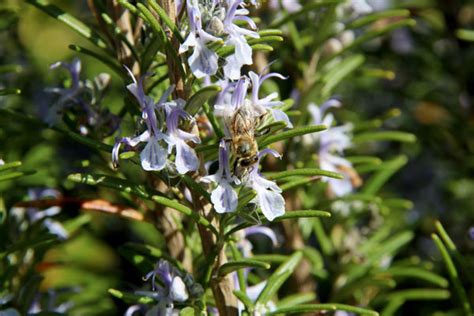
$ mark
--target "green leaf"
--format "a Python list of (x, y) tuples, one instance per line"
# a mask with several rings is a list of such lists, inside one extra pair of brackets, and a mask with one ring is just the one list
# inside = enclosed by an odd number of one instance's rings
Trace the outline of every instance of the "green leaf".
[(363, 164), (378, 165), (382, 163), (382, 161), (380, 158), (372, 156), (349, 156), (345, 158), (353, 164)]
[(191, 316), (200, 315), (196, 312), (195, 308), (189, 306), (184, 308), (179, 311), (179, 316)]
[(263, 29), (265, 30), (260, 30), (258, 33), (261, 37), (266, 36), (281, 35), (284, 33), (279, 29)]
[(435, 226), (438, 233), (448, 250), (450, 255), (454, 257), (454, 258), (461, 267), (463, 271), (465, 271), (464, 275), (469, 279), (471, 283), (474, 283), (474, 278), (471, 273), (468, 273), (470, 270), (464, 259), (458, 251), (456, 246), (447, 233), (440, 221), (435, 221)]
[(107, 13), (103, 12), (101, 15), (103, 22), (108, 26), (112, 33), (122, 41), (130, 50), (133, 56), (137, 61), (141, 59), (140, 58), (135, 47), (130, 41), (124, 33), (123, 31)]
[(309, 126), (296, 128), (274, 135), (268, 136), (258, 141), (259, 148), (263, 148), (273, 143), (291, 138), (304, 135), (322, 131), (328, 128), (324, 125), (315, 125)]
[(234, 290), (233, 292), (236, 297), (241, 301), (248, 310), (252, 310), (254, 307), (254, 305), (252, 301), (247, 295), (247, 294), (243, 292), (238, 290)]
[(181, 177), (186, 184), (194, 193), (198, 193), (208, 201), (211, 201), (210, 195), (205, 189), (202, 184), (197, 183), (194, 179), (187, 175), (182, 175)]
[(372, 39), (383, 35), (399, 28), (406, 27), (412, 27), (416, 25), (416, 21), (413, 19), (402, 19), (402, 20), (389, 24), (380, 28), (365, 32), (360, 36), (355, 39), (351, 44), (345, 47), (339, 54), (351, 50), (356, 47)]
[(320, 252), (315, 248), (308, 246), (307, 246), (302, 249), (305, 258), (307, 258), (311, 263), (313, 270), (320, 270), (324, 269), (324, 260)]
[(276, 315), (299, 314), (306, 314), (318, 311), (345, 311), (361, 315), (374, 316), (380, 315), (375, 311), (358, 307), (343, 304), (333, 303), (329, 303), (327, 304), (307, 304), (295, 306), (288, 307), (278, 308), (274, 311), (269, 313), (269, 315)]
[(262, 36), (259, 38), (252, 38), (248, 40), (248, 44), (251, 46), (257, 44), (266, 43), (277, 42), (281, 42), (284, 40), (282, 36), (278, 36), (273, 35), (269, 36)]
[[(237, 261), (242, 259), (243, 257), (242, 253), (240, 251), (237, 247), (234, 241), (230, 240), (228, 240), (227, 244), (231, 251), (233, 259)], [(239, 289), (245, 293), (247, 292), (247, 282), (246, 278), (244, 274), (244, 270), (240, 269), (235, 273), (237, 274)]]
[(277, 270), (269, 277), (266, 285), (258, 297), (256, 303), (266, 304), (275, 295), (283, 284), (293, 272), (294, 270), (301, 260), (303, 255), (302, 252), (298, 251), (293, 254), (288, 260), (281, 264)]
[(13, 95), (17, 95), (21, 94), (21, 90), (16, 88), (9, 88), (5, 89), (0, 89), (0, 96)]
[(393, 17), (407, 17), (410, 15), (410, 11), (406, 9), (394, 9), (390, 10), (386, 10), (379, 12), (372, 13), (359, 18), (350, 23), (346, 26), (346, 29), (350, 29), (359, 28), (378, 20)]
[(123, 245), (123, 247), (127, 248), (132, 249), (132, 250), (145, 255), (157, 258), (163, 258), (164, 256), (163, 252), (159, 249), (152, 246), (143, 244), (128, 242)]
[(31, 4), (35, 6), (52, 17), (62, 22), (98, 47), (105, 50), (107, 49), (107, 45), (102, 39), (99, 34), (79, 20), (56, 6), (46, 1), (42, 0), (26, 0), (26, 2)]
[(118, 1), (124, 8), (128, 9), (131, 13), (135, 14), (139, 14), (137, 7), (130, 3), (129, 0), (118, 0)]
[[(232, 45), (228, 45), (230, 46), (223, 46), (219, 48), (215, 49), (215, 51), (221, 58), (225, 58), (234, 53), (235, 49), (236, 48)], [(255, 43), (251, 45), (253, 51), (260, 51), (269, 52), (273, 51), (273, 47), (267, 44), (261, 43)]]
[(474, 30), (462, 29), (457, 29), (455, 33), (458, 38), (462, 40), (474, 42)]
[(35, 236), (34, 240), (28, 239), (19, 242), (17, 242), (9, 248), (5, 250), (6, 251), (0, 253), (0, 258), (3, 258), (4, 256), (17, 251), (23, 251), (27, 249), (39, 249), (39, 248), (47, 246), (57, 242), (58, 240), (56, 236), (46, 235), (48, 236), (41, 237)]
[(365, 60), (364, 56), (359, 54), (347, 57), (343, 61), (338, 63), (336, 67), (332, 67), (322, 78), (323, 86), (321, 90), (321, 94), (327, 97), (331, 95), (334, 88), (344, 79), (363, 64)]
[(272, 52), (273, 51), (273, 47), (269, 45), (261, 43), (257, 44), (250, 45), (255, 53), (255, 51)]
[(362, 143), (372, 141), (392, 141), (407, 142), (411, 143), (416, 141), (416, 136), (410, 133), (403, 132), (397, 131), (380, 131), (376, 132), (372, 132), (362, 133), (358, 134), (353, 137), (353, 142), (357, 144), (358, 143)]
[(174, 35), (181, 43), (185, 41), (181, 35), (180, 31), (175, 24), (169, 17), (168, 15), (155, 0), (147, 0), (147, 2), (158, 15), (163, 22), (168, 26)]
[(381, 165), (381, 170), (372, 176), (365, 184), (362, 189), (362, 193), (375, 195), (391, 177), (394, 174), (408, 162), (406, 156), (399, 156), (389, 161), (385, 162)]
[[(94, 149), (98, 151), (102, 151), (111, 152), (113, 147), (109, 145), (100, 142), (94, 139), (87, 137), (83, 136), (80, 134), (66, 129), (62, 127), (54, 126), (48, 127), (55, 131), (63, 134), (75, 141), (82, 144)], [(19, 120), (36, 127), (44, 128), (48, 128), (46, 124), (40, 121), (35, 117), (22, 113), (5, 109), (0, 109), (0, 114), (6, 115), (15, 119)]]
[(259, 255), (254, 255), (253, 254), (252, 259), (259, 261), (273, 263), (280, 263), (285, 262), (288, 258), (288, 256), (286, 255), (274, 254), (257, 254)]
[[(365, 261), (363, 264), (351, 266), (347, 274), (347, 283), (348, 285), (354, 282), (359, 282), (361, 277), (364, 277), (372, 267), (379, 265), (380, 260), (386, 256), (390, 256), (394, 257), (400, 249), (409, 243), (414, 237), (414, 233), (411, 231), (402, 231), (389, 238), (381, 243), (377, 243), (375, 247), (369, 247), (370, 251), (367, 252)], [(365, 250), (367, 251), (367, 247)]]
[(214, 97), (222, 91), (221, 87), (215, 85), (211, 85), (201, 89), (192, 96), (187, 102), (185, 106), (185, 110), (193, 117), (203, 106), (208, 100)]
[(257, 133), (258, 134), (265, 135), (263, 134), (273, 135), (280, 130), (284, 129), (287, 125), (286, 122), (280, 121), (276, 121), (278, 122), (272, 122), (268, 124), (258, 128)]
[(218, 275), (222, 277), (230, 273), (240, 269), (247, 268), (259, 268), (268, 269), (271, 267), (270, 264), (260, 261), (249, 259), (240, 259), (242, 260), (231, 261), (226, 263), (219, 267), (218, 271)]
[(294, 306), (301, 304), (304, 304), (316, 300), (316, 294), (311, 292), (306, 292), (308, 293), (299, 293), (287, 296), (279, 301), (277, 304), (277, 309), (280, 308), (284, 308)]
[(390, 316), (395, 315), (396, 311), (406, 302), (402, 299), (392, 299), (394, 300), (390, 300), (390, 301), (381, 312), (381, 316)]
[(195, 151), (199, 153), (200, 152), (213, 151), (217, 151), (219, 147), (219, 143), (216, 143), (212, 144), (200, 145), (195, 148)]
[(296, 169), (279, 172), (273, 173), (263, 173), (269, 179), (275, 180), (279, 180), (287, 177), (298, 176), (324, 176), (339, 179), (344, 179), (343, 175), (337, 173), (316, 168), (299, 168), (301, 169)]
[(25, 176), (34, 174), (37, 171), (12, 171), (14, 172), (10, 172), (2, 173), (0, 176), (0, 182), (11, 180)]
[(115, 289), (112, 288), (108, 290), (109, 294), (129, 304), (132, 303), (146, 304), (150, 304), (154, 302), (154, 299), (149, 297), (141, 296), (130, 293), (125, 292)]
[(318, 176), (313, 176), (313, 177), (297, 179), (295, 180), (289, 181), (283, 184), (279, 185), (279, 186), (282, 191), (286, 191), (300, 186), (308, 184), (311, 182), (318, 180), (320, 180), (320, 177)]
[[(442, 300), (450, 298), (450, 292), (447, 290), (437, 289), (423, 288), (418, 289), (414, 289), (404, 290), (393, 292), (385, 296), (386, 300), (429, 300), (427, 301), (434, 300)], [(467, 314), (470, 315), (472, 314)]]
[(13, 64), (6, 64), (4, 65), (0, 65), (0, 74), (13, 73), (18, 73), (22, 72), (23, 68), (21, 65)]
[(86, 48), (76, 45), (72, 44), (68, 46), (69, 48), (70, 49), (74, 51), (85, 55), (90, 56), (106, 65), (118, 75), (123, 78), (126, 77), (126, 76), (121, 67), (112, 59), (105, 56), (101, 55)]
[(150, 26), (154, 33), (155, 33), (162, 43), (165, 43), (167, 40), (166, 35), (164, 31), (158, 21), (155, 17), (147, 7), (140, 3), (137, 3), (137, 6), (136, 6), (142, 17)]
[(269, 27), (274, 28), (279, 28), (283, 25), (298, 18), (303, 15), (307, 14), (310, 12), (323, 6), (327, 6), (337, 4), (342, 2), (342, 0), (321, 0), (321, 1), (310, 3), (303, 6), (299, 11), (291, 13), (288, 13), (280, 18), (271, 23)]
[(378, 292), (383, 292), (384, 290), (391, 289), (396, 287), (396, 283), (393, 279), (385, 277), (384, 278), (376, 277), (372, 277), (370, 274), (361, 278), (356, 281), (346, 284), (336, 292), (333, 298), (335, 300), (349, 300), (358, 296), (355, 294), (361, 289), (365, 289), (369, 288), (373, 289)]
[(331, 213), (325, 211), (313, 210), (296, 210), (294, 211), (289, 211), (287, 212), (283, 215), (276, 218), (275, 218), (274, 222), (277, 222), (290, 219), (304, 218), (319, 217), (331, 217)]
[[(432, 234), (432, 238), (441, 254), (447, 270), (449, 276), (452, 284), (457, 295), (460, 301), (462, 307), (466, 315), (472, 315), (472, 309), (470, 304), (465, 290), (463, 287), (456, 268), (447, 249), (441, 240), (436, 234)], [(449, 298), (449, 291), (448, 296)]]
[(2, 165), (0, 165), (0, 172), (8, 171), (8, 170), (19, 167), (23, 164), (22, 163), (21, 161), (14, 161), (12, 162), (6, 163)]
[(321, 247), (322, 252), (326, 255), (328, 255), (332, 254), (333, 250), (333, 245), (331, 241), (331, 240), (325, 231), (320, 219), (318, 218), (314, 218), (316, 219), (312, 220), (313, 226), (313, 230), (319, 243)]
[(389, 276), (393, 278), (401, 278), (418, 279), (426, 281), (432, 283), (441, 287), (445, 288), (449, 285), (448, 281), (444, 278), (434, 273), (420, 268), (414, 267), (393, 267), (384, 271), (379, 275), (383, 277), (385, 276)]

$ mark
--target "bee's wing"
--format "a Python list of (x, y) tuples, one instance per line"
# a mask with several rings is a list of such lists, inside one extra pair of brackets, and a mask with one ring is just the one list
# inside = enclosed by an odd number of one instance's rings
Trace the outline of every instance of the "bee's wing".
[(252, 108), (248, 106), (242, 106), (237, 109), (234, 115), (232, 121), (232, 130), (234, 135), (249, 135), (253, 136), (255, 131), (256, 122), (256, 118), (254, 112)]

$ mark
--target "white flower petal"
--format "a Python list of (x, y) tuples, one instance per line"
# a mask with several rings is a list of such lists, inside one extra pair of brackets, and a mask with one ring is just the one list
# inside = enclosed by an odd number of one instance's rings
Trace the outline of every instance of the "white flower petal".
[(221, 184), (212, 192), (211, 196), (211, 200), (217, 213), (221, 213), (232, 212), (237, 208), (238, 200), (238, 196), (234, 189), (229, 184), (225, 182), (221, 179)]
[(264, 215), (269, 221), (273, 221), (273, 219), (282, 215), (285, 213), (285, 201), (282, 195), (279, 193), (269, 190), (261, 189), (257, 191), (257, 197), (258, 203)]
[(161, 146), (155, 137), (150, 138), (145, 147), (140, 154), (142, 169), (149, 171), (155, 170), (156, 171), (161, 170), (165, 167), (167, 158), (167, 153), (166, 149)]
[(282, 121), (286, 123), (288, 128), (293, 128), (293, 125), (290, 120), (287, 114), (283, 111), (279, 109), (272, 109), (271, 111), (275, 121)]
[(172, 280), (171, 286), (170, 289), (170, 298), (172, 301), (181, 302), (185, 302), (188, 298), (189, 296), (185, 285), (181, 277), (177, 276), (175, 276)]
[(196, 46), (197, 42), (196, 37), (194, 32), (191, 32), (183, 43), (180, 45), (178, 54), (181, 54), (186, 51), (191, 47), (192, 47)]
[(193, 54), (189, 57), (188, 62), (194, 75), (198, 78), (202, 78), (206, 76), (216, 74), (218, 67), (218, 57), (216, 53), (207, 48), (203, 42), (198, 42), (194, 49)]
[(194, 171), (198, 169), (199, 165), (199, 161), (197, 156), (193, 148), (192, 148), (183, 141), (179, 139), (176, 142), (176, 157), (175, 162), (177, 169), (180, 174), (184, 174), (190, 171)]
[(343, 179), (335, 179), (331, 178), (327, 181), (331, 191), (337, 196), (342, 196), (352, 192), (353, 188), (351, 180), (349, 177), (345, 176), (345, 178)]

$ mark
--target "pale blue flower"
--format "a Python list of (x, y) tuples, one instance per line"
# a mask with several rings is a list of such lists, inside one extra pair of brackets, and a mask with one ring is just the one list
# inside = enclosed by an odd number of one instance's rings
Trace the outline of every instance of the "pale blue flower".
[(172, 149), (176, 147), (176, 155), (175, 162), (177, 170), (180, 174), (184, 174), (190, 171), (196, 171), (199, 167), (199, 160), (193, 148), (190, 147), (186, 142), (191, 141), (196, 144), (200, 143), (199, 137), (193, 134), (184, 131), (178, 128), (179, 119), (182, 118), (191, 119), (190, 115), (180, 108), (175, 108), (168, 114), (166, 119), (167, 127), (167, 138), (165, 139), (168, 144), (168, 153), (171, 153)]
[[(48, 289), (46, 293), (37, 293), (28, 310), (28, 315), (44, 314), (67, 315), (74, 306), (74, 302), (70, 301), (58, 304), (58, 297), (67, 293), (68, 294), (78, 293), (80, 290), (80, 288), (63, 288), (59, 289)], [(0, 315), (4, 315), (1, 312), (0, 310)]]
[(239, 239), (236, 245), (241, 251), (244, 258), (251, 258), (252, 254), (252, 250), (253, 248), (252, 243), (248, 239), (248, 237), (257, 234), (265, 236), (270, 239), (270, 240), (275, 248), (278, 244), (278, 240), (275, 232), (271, 228), (263, 226), (255, 226), (244, 229), (242, 232), (244, 236)]
[[(195, 152), (187, 143), (189, 141), (196, 143), (200, 143), (199, 137), (184, 131), (178, 128), (179, 118), (192, 119), (182, 108), (184, 101), (177, 100), (166, 102), (167, 99), (174, 87), (170, 87), (164, 94), (156, 105), (151, 97), (145, 95), (143, 88), (142, 79), (137, 81), (131, 72), (127, 69), (134, 82), (126, 87), (136, 98), (142, 111), (142, 118), (146, 125), (147, 129), (141, 134), (136, 137), (124, 137), (117, 141), (112, 150), (112, 161), (116, 166), (118, 163), (120, 146), (124, 144), (135, 148), (140, 143), (145, 142), (146, 144), (140, 154), (141, 165), (144, 170), (151, 171), (158, 171), (163, 169), (167, 166), (168, 156), (172, 151), (176, 147), (176, 157), (175, 162), (178, 172), (183, 174), (189, 171), (197, 170), (199, 166), (199, 162)], [(167, 131), (163, 132), (158, 126), (157, 111), (162, 111), (166, 119)]]
[(83, 88), (83, 84), (80, 80), (81, 62), (78, 58), (74, 58), (71, 63), (61, 62), (57, 62), (51, 65), (49, 69), (56, 69), (60, 67), (65, 68), (69, 72), (71, 79), (71, 83), (69, 88), (49, 88), (45, 90), (48, 92), (56, 93), (59, 97), (54, 104), (50, 108), (46, 117), (46, 122), (51, 125), (57, 122), (58, 118), (62, 115), (63, 109), (74, 104), (79, 103), (78, 95), (80, 94)]
[(255, 23), (247, 16), (249, 12), (244, 6), (244, 0), (233, 0), (200, 2), (196, 0), (187, 0), (187, 9), (189, 21), (190, 31), (184, 43), (180, 46), (179, 53), (187, 52), (192, 47), (194, 52), (188, 59), (188, 63), (194, 75), (198, 78), (216, 74), (218, 67), (218, 55), (207, 47), (208, 42), (224, 41), (224, 46), (234, 46), (234, 52), (226, 58), (226, 62), (224, 66), (224, 76), (235, 81), (240, 77), (242, 65), (252, 65), (252, 49), (244, 36), (258, 38), (259, 36), (257, 32), (236, 25), (235, 22), (240, 21), (245, 21), (252, 29), (256, 29)]
[(66, 109), (73, 106), (81, 111), (76, 111), (78, 125), (77, 128), (81, 134), (85, 135), (89, 134), (91, 127), (97, 133), (104, 135), (110, 135), (118, 128), (119, 118), (113, 114), (106, 108), (101, 108), (100, 105), (105, 95), (105, 91), (111, 80), (111, 76), (105, 72), (98, 75), (92, 80), (80, 80), (81, 64), (80, 60), (76, 58), (70, 63), (62, 62), (58, 62), (51, 65), (50, 69), (64, 68), (69, 72), (70, 78), (70, 87), (47, 88), (46, 91), (58, 95), (56, 100), (46, 113), (40, 110), (40, 114), (48, 124), (52, 125), (56, 123), (63, 114)]
[[(161, 170), (166, 166), (167, 156), (167, 149), (162, 146), (162, 140), (167, 140), (167, 135), (162, 132), (158, 127), (158, 123), (156, 113), (157, 106), (151, 97), (145, 95), (143, 87), (143, 79), (141, 78), (137, 81), (134, 76), (128, 68), (126, 68), (134, 83), (127, 85), (127, 89), (134, 95), (137, 100), (142, 111), (142, 118), (146, 125), (147, 129), (143, 133), (136, 137), (125, 137), (116, 142), (112, 151), (112, 160), (114, 165), (118, 165), (118, 155), (121, 144), (125, 144), (129, 146), (134, 147), (143, 142), (147, 142), (140, 154), (141, 165), (143, 169), (148, 171), (155, 170)], [(164, 103), (164, 102), (171, 92), (171, 88), (167, 90), (158, 103), (158, 105)]]
[(202, 78), (208, 75), (212, 75), (216, 74), (218, 67), (218, 55), (207, 47), (207, 43), (220, 40), (221, 39), (212, 35), (203, 30), (202, 25), (202, 15), (197, 0), (187, 0), (187, 9), (190, 26), (191, 29), (189, 34), (185, 41), (181, 45), (179, 49), (180, 54), (188, 51), (191, 47), (194, 48), (192, 55), (188, 59), (189, 65), (194, 75), (198, 78)]
[(364, 15), (373, 12), (373, 8), (368, 4), (366, 0), (349, 0), (350, 5), (355, 15), (359, 16), (360, 15)]
[(228, 150), (225, 141), (221, 140), (219, 147), (219, 157), (218, 161), (219, 165), (217, 173), (215, 174), (203, 177), (201, 181), (209, 183), (210, 182), (216, 183), (217, 187), (211, 192), (211, 200), (217, 213), (221, 213), (232, 212), (236, 210), (238, 203), (238, 197), (237, 192), (233, 189), (232, 185), (234, 181), (230, 171), (229, 164)]
[(280, 157), (280, 154), (273, 150), (269, 149), (264, 149), (258, 153), (258, 161), (252, 169), (245, 183), (246, 186), (252, 188), (256, 193), (256, 197), (251, 202), (259, 206), (266, 218), (270, 221), (284, 214), (285, 212), (285, 201), (281, 193), (282, 191), (275, 182), (265, 179), (258, 170), (258, 164), (260, 160), (264, 155), (269, 153), (276, 157)]
[[(166, 260), (160, 259), (153, 270), (146, 275), (145, 280), (151, 279), (152, 287), (152, 291), (136, 291), (136, 294), (150, 297), (158, 301), (158, 305), (152, 308), (150, 315), (167, 316), (172, 315), (174, 307), (174, 302), (185, 302), (189, 297), (189, 293), (183, 277), (183, 274)], [(160, 285), (157, 284), (157, 279), (160, 279)]]
[(333, 127), (334, 117), (331, 113), (325, 114), (326, 110), (331, 107), (338, 107), (341, 105), (339, 101), (333, 99), (326, 102), (319, 107), (314, 104), (310, 104), (308, 109), (313, 119), (313, 124), (317, 125), (322, 124), (328, 127), (328, 129), (320, 133), (313, 135), (314, 139), (318, 144), (318, 157), (321, 169), (341, 173), (345, 176), (343, 180), (324, 177), (323, 181), (327, 182), (331, 191), (337, 196), (341, 196), (349, 193), (353, 191), (353, 184), (351, 180), (352, 174), (348, 171), (353, 169), (351, 163), (343, 157), (344, 150), (352, 146), (352, 138), (351, 134), (352, 126), (349, 124)]
[(277, 73), (269, 73), (265, 75), (261, 76), (257, 75), (255, 72), (251, 71), (248, 73), (252, 83), (252, 104), (256, 109), (259, 113), (263, 114), (269, 111), (272, 115), (275, 121), (282, 121), (286, 123), (288, 128), (292, 128), (293, 126), (287, 114), (281, 110), (274, 108), (285, 103), (275, 100), (275, 98), (278, 98), (278, 94), (279, 93), (275, 92), (261, 99), (259, 97), (259, 92), (260, 88), (264, 81), (272, 77), (276, 77), (281, 79), (285, 79), (287, 78)]
[(234, 46), (235, 52), (226, 58), (226, 63), (224, 66), (224, 73), (227, 78), (234, 80), (238, 80), (241, 74), (241, 69), (243, 65), (250, 65), (253, 63), (252, 56), (252, 49), (246, 40), (245, 36), (256, 38), (260, 38), (257, 32), (246, 29), (235, 24), (236, 21), (244, 21), (253, 29), (257, 28), (254, 22), (247, 16), (249, 12), (248, 10), (242, 7), (244, 0), (227, 0), (227, 5), (228, 9), (225, 18), (223, 22), (224, 26), (224, 31), (228, 34), (228, 38), (226, 39), (225, 44), (230, 46)]

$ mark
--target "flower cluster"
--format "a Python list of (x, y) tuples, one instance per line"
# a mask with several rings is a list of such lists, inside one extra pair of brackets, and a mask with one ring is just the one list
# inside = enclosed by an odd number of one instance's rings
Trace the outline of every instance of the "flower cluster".
[[(188, 33), (186, 39), (179, 48), (180, 54), (192, 49), (188, 62), (195, 77), (205, 78), (207, 83), (212, 83), (212, 75), (217, 74), (219, 66), (217, 53), (210, 48), (212, 42), (223, 42), (225, 46), (234, 46), (234, 52), (226, 58), (226, 62), (222, 67), (225, 78), (216, 82), (223, 87), (214, 104), (214, 115), (222, 119), (226, 137), (219, 142), (219, 166), (217, 173), (202, 177), (202, 182), (215, 183), (216, 187), (212, 190), (211, 200), (217, 213), (235, 212), (238, 205), (238, 192), (240, 188), (249, 188), (255, 192), (255, 197), (251, 202), (259, 207), (269, 221), (285, 213), (285, 202), (280, 189), (275, 182), (265, 179), (259, 171), (259, 163), (262, 157), (269, 153), (276, 157), (281, 157), (278, 153), (269, 149), (258, 151), (256, 139), (258, 124), (262, 119), (284, 122), (289, 129), (293, 126), (288, 116), (279, 108), (284, 103), (279, 100), (276, 92), (264, 97), (260, 97), (260, 90), (263, 83), (270, 78), (287, 79), (276, 72), (260, 75), (252, 71), (245, 75), (241, 76), (241, 68), (252, 63), (252, 50), (246, 40), (246, 36), (258, 37), (255, 25), (248, 15), (244, 0), (216, 0), (208, 1), (188, 0), (180, 5), (186, 6), (189, 23)], [(141, 143), (146, 143), (140, 153), (141, 164), (144, 170), (158, 171), (168, 167), (174, 168), (181, 174), (197, 170), (201, 163), (190, 143), (200, 144), (199, 137), (179, 128), (180, 119), (191, 121), (195, 119), (184, 111), (184, 100), (167, 101), (173, 88), (168, 89), (157, 103), (144, 92), (143, 77), (137, 80), (129, 70), (133, 82), (126, 87), (135, 97), (140, 107), (146, 128), (142, 133), (134, 137), (124, 137), (117, 140), (112, 152), (113, 164), (118, 165), (120, 146), (137, 147)], [(236, 152), (232, 137), (235, 133), (228, 123), (245, 108), (249, 133), (247, 146), (253, 147), (247, 153), (245, 165), (239, 165), (239, 161), (242, 157)], [(242, 21), (250, 26), (253, 30), (241, 27), (238, 21)], [(174, 164), (168, 159), (175, 148)]]
[(308, 105), (308, 109), (312, 117), (312, 123), (316, 125), (321, 124), (327, 126), (328, 130), (322, 132), (317, 134), (311, 134), (311, 140), (318, 145), (318, 156), (320, 167), (325, 170), (341, 173), (346, 177), (342, 180), (331, 178), (323, 178), (328, 184), (331, 192), (338, 197), (352, 192), (354, 188), (360, 186), (360, 179), (349, 161), (343, 157), (344, 150), (352, 146), (351, 135), (352, 125), (348, 124), (332, 127), (335, 122), (334, 116), (330, 113), (325, 112), (332, 107), (340, 107), (341, 103), (335, 99), (331, 99), (319, 106), (312, 104)]
[[(259, 37), (258, 33), (254, 31), (256, 27), (255, 23), (247, 16), (249, 12), (244, 6), (245, 4), (243, 0), (215, 0), (209, 1), (187, 0), (186, 4), (189, 21), (189, 32), (184, 43), (180, 46), (179, 53), (184, 53), (192, 48), (194, 50), (188, 60), (189, 65), (194, 75), (198, 78), (216, 74), (219, 68), (218, 61), (218, 56), (216, 52), (207, 47), (210, 42), (224, 42), (224, 47), (229, 46), (234, 46), (234, 52), (225, 58), (225, 62), (223, 69), (225, 77), (232, 80), (240, 78), (242, 66), (252, 64), (252, 47), (247, 43), (246, 36), (257, 38)], [(242, 27), (236, 24), (237, 21), (244, 21), (250, 26), (251, 30)]]
[[(133, 81), (127, 88), (136, 98), (142, 112), (142, 119), (146, 126), (146, 130), (136, 137), (125, 137), (118, 140), (114, 146), (112, 153), (112, 159), (115, 165), (118, 165), (120, 145), (124, 144), (135, 148), (140, 143), (146, 143), (145, 147), (141, 150), (140, 156), (141, 164), (144, 170), (151, 171), (158, 171), (163, 169), (169, 164), (168, 157), (175, 147), (176, 156), (174, 163), (177, 171), (181, 174), (197, 170), (199, 166), (199, 161), (193, 148), (186, 143), (190, 141), (196, 144), (200, 143), (199, 137), (193, 134), (187, 132), (179, 128), (179, 123), (180, 119), (192, 120), (193, 118), (183, 110), (185, 102), (181, 99), (170, 101), (166, 101), (173, 89), (173, 86), (167, 90), (157, 103), (149, 96), (145, 94), (143, 84), (143, 78), (136, 80), (132, 73), (127, 69)], [(166, 132), (159, 122), (159, 117), (164, 119), (166, 126)]]
[(57, 99), (44, 116), (46, 123), (53, 125), (57, 123), (60, 118), (68, 108), (73, 108), (79, 117), (77, 120), (79, 123), (78, 130), (84, 135), (89, 133), (91, 128), (95, 131), (100, 131), (107, 135), (112, 134), (118, 127), (119, 122), (118, 118), (107, 110), (101, 107), (101, 103), (105, 95), (105, 92), (110, 82), (110, 75), (106, 73), (102, 73), (95, 77), (93, 81), (80, 79), (81, 65), (81, 61), (76, 57), (71, 63), (61, 62), (57, 62), (51, 65), (49, 69), (54, 69), (63, 68), (67, 70), (70, 76), (70, 83), (69, 87), (48, 88), (46, 91), (57, 95)]
[[(232, 185), (238, 185), (250, 188), (256, 192), (256, 196), (252, 203), (258, 205), (267, 219), (271, 221), (275, 218), (284, 214), (285, 208), (285, 201), (281, 194), (281, 190), (275, 183), (264, 178), (260, 173), (258, 169), (259, 162), (264, 155), (269, 153), (276, 157), (281, 157), (276, 151), (265, 149), (257, 153), (256, 162), (251, 166), (247, 175), (243, 178), (237, 177), (231, 173), (229, 165), (229, 150), (224, 139), (221, 142), (219, 148), (219, 169), (216, 174), (202, 178), (206, 182), (213, 182), (218, 185), (211, 195), (211, 199), (217, 212), (222, 213), (235, 211), (238, 203), (237, 194)], [(275, 101), (279, 94), (273, 93), (263, 98), (259, 98), (259, 91), (262, 84), (266, 79), (273, 77), (284, 79), (280, 74), (272, 73), (260, 76), (253, 72), (249, 72), (249, 77), (243, 76), (236, 82), (225, 83), (223, 90), (216, 102), (214, 115), (223, 119), (224, 123), (231, 121), (233, 116), (240, 108), (245, 107), (251, 112), (251, 119), (257, 120), (257, 118), (270, 113), (275, 121), (284, 121), (288, 127), (293, 127), (285, 112), (275, 107), (282, 105), (282, 101)], [(224, 124), (226, 136), (231, 140), (232, 133), (228, 124)], [(251, 97), (247, 99), (247, 91), (250, 83), (252, 87)]]
[[(158, 304), (148, 311), (146, 315), (174, 315), (174, 302), (182, 303), (192, 298), (195, 299), (203, 295), (203, 291), (202, 286), (194, 281), (191, 275), (182, 272), (165, 260), (161, 259), (157, 263), (154, 269), (147, 274), (145, 278), (146, 282), (151, 279), (152, 286), (151, 291), (136, 291), (136, 295), (146, 296), (152, 298), (158, 302)], [(133, 315), (134, 312), (142, 309), (142, 306), (138, 305), (132, 305), (127, 311), (126, 315)]]

